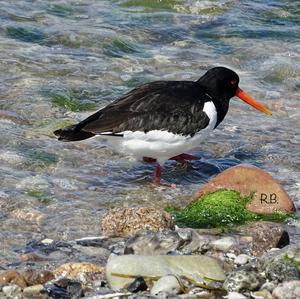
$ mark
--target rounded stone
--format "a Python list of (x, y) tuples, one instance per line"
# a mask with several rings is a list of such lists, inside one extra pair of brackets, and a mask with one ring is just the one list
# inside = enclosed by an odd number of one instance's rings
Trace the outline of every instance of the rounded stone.
[(6, 295), (6, 299), (7, 298), (22, 299), (22, 288), (17, 285), (14, 284), (12, 285), (5, 286), (2, 288), (2, 292)]
[(238, 270), (240, 271), (236, 271), (229, 273), (223, 285), (223, 288), (229, 292), (234, 292), (251, 291), (258, 290), (260, 283), (259, 275), (257, 273), (244, 270)]
[(235, 257), (234, 263), (237, 265), (244, 265), (248, 263), (248, 261), (252, 258), (248, 255), (244, 254), (239, 254), (239, 255)]
[(240, 164), (242, 165), (235, 166), (228, 169), (219, 174), (202, 187), (191, 199), (195, 200), (207, 193), (222, 189), (234, 190), (239, 192), (243, 197), (248, 196), (254, 192), (254, 198), (247, 205), (248, 210), (256, 213), (269, 214), (277, 212), (292, 213), (296, 210), (293, 202), (278, 181), (273, 178), (270, 174), (259, 168), (248, 164)]
[(103, 218), (101, 222), (102, 233), (107, 236), (125, 236), (139, 232), (149, 230), (157, 232), (166, 229), (173, 228), (173, 223), (172, 218), (170, 214), (164, 211), (148, 207), (129, 208), (125, 207), (115, 207), (117, 208), (110, 209), (107, 213)]
[(176, 295), (182, 292), (182, 288), (178, 278), (176, 276), (172, 275), (168, 275), (162, 277), (154, 283), (154, 284), (151, 290), (151, 295), (157, 295), (162, 292), (166, 293), (169, 295)]
[(300, 280), (295, 280), (286, 282), (283, 283), (278, 285), (273, 291), (272, 295), (274, 299), (296, 299), (300, 298)]

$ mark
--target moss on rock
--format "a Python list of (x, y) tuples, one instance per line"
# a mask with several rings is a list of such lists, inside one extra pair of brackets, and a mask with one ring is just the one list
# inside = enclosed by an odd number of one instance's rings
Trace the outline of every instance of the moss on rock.
[(219, 190), (205, 195), (190, 204), (181, 211), (174, 211), (175, 223), (180, 226), (184, 226), (196, 228), (226, 227), (230, 226), (243, 224), (249, 221), (265, 220), (272, 221), (282, 221), (290, 217), (290, 215), (281, 213), (266, 215), (258, 214), (251, 212), (246, 209), (246, 204), (252, 199), (252, 195), (242, 198), (238, 192), (231, 190)]

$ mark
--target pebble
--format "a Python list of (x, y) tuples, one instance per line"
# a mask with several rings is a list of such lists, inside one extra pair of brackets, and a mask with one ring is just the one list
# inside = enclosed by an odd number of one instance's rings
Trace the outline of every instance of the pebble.
[(99, 275), (102, 276), (104, 272), (104, 268), (95, 264), (89, 263), (67, 263), (60, 266), (52, 272), (54, 273), (56, 277), (60, 277), (72, 279), (77, 280), (83, 283), (83, 284), (87, 284), (90, 280), (95, 280), (93, 279), (98, 278)]
[(300, 298), (300, 280), (292, 280), (294, 281), (290, 281), (279, 284), (273, 291), (272, 295), (274, 299), (296, 299)]
[(11, 285), (5, 286), (2, 288), (2, 292), (8, 297), (6, 298), (21, 299), (23, 297), (22, 294), (22, 288), (20, 286), (13, 284)]
[(157, 233), (151, 232), (139, 233), (134, 236), (127, 241), (125, 246), (124, 253), (126, 254), (149, 255), (162, 255), (167, 254), (174, 251), (179, 248), (182, 242), (180, 238), (176, 232), (167, 230), (168, 231), (158, 232)]
[(260, 285), (260, 281), (259, 276), (258, 274), (254, 272), (250, 272), (246, 270), (240, 270), (229, 273), (223, 285), (223, 288), (229, 292), (251, 291), (254, 291), (258, 289)]
[(234, 259), (234, 263), (237, 265), (244, 265), (248, 263), (250, 261), (251, 257), (248, 255), (244, 254), (240, 254)]
[(44, 289), (42, 284), (38, 284), (36, 285), (24, 288), (23, 291), (24, 296), (31, 298), (37, 296), (39, 296), (40, 295), (42, 290)]
[(168, 275), (162, 277), (154, 283), (152, 288), (151, 290), (151, 294), (153, 295), (157, 295), (162, 292), (163, 292), (169, 295), (174, 295), (178, 294), (182, 292), (182, 287), (180, 281), (179, 283), (179, 278), (173, 275)]
[(137, 277), (133, 282), (128, 285), (127, 290), (130, 292), (135, 293), (140, 291), (144, 291), (148, 289), (147, 283), (146, 282), (143, 277), (139, 276), (141, 277)]
[(295, 279), (299, 279), (299, 272), (296, 266), (284, 260), (278, 260), (274, 259), (276, 260), (267, 261), (264, 266), (263, 269), (265, 273), (266, 278), (271, 281), (273, 281), (279, 283), (285, 281), (293, 280)]
[(21, 288), (25, 288), (27, 285), (27, 284), (24, 278), (18, 271), (14, 270), (6, 270), (0, 274), (0, 285), (4, 285), (13, 284), (17, 285)]
[(214, 249), (219, 250), (223, 252), (227, 252), (232, 248), (235, 246), (237, 246), (237, 241), (232, 237), (223, 237), (225, 238), (218, 239), (214, 241), (211, 242), (211, 246), (212, 245)]
[(117, 236), (125, 236), (139, 232), (143, 231), (147, 231), (151, 230), (156, 232), (161, 230), (168, 229), (173, 227), (173, 223), (172, 218), (170, 214), (164, 211), (153, 208), (147, 207), (130, 208), (124, 207), (118, 207), (109, 210), (106, 215), (102, 218), (101, 225), (102, 233), (106, 236), (114, 237)]
[(247, 297), (240, 293), (236, 292), (229, 292), (228, 295), (224, 296), (224, 298), (229, 299), (247, 299)]
[(273, 299), (272, 296), (272, 295), (268, 290), (264, 289), (259, 291), (253, 292), (251, 292), (251, 298), (258, 299)]

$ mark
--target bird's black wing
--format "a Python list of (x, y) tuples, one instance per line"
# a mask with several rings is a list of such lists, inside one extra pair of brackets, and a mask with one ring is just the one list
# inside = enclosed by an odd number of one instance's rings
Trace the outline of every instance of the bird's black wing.
[(110, 104), (89, 117), (76, 126), (76, 131), (82, 131), (97, 134), (105, 133), (120, 134), (125, 130), (147, 132), (153, 130), (165, 130), (177, 134), (192, 135), (199, 131), (207, 126), (209, 122), (209, 118), (203, 110), (204, 103), (211, 99), (197, 82), (187, 81), (158, 81), (143, 85)]

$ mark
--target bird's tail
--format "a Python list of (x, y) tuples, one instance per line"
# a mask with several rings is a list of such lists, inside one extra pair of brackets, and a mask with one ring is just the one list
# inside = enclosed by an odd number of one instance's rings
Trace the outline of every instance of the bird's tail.
[(96, 136), (93, 133), (80, 130), (77, 125), (72, 125), (65, 128), (54, 131), (54, 133), (57, 137), (58, 135), (58, 140), (67, 142), (72, 141), (78, 141), (90, 138), (91, 137)]

